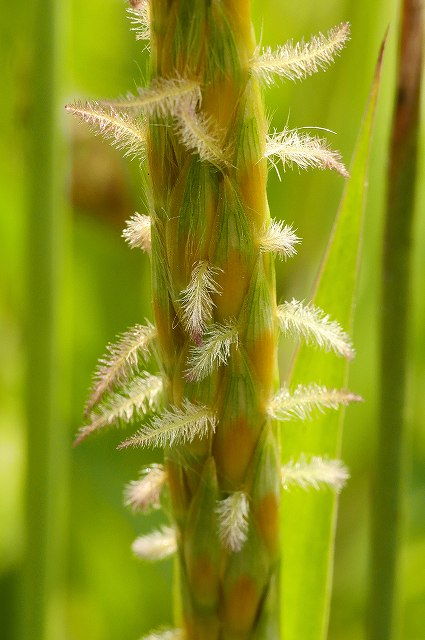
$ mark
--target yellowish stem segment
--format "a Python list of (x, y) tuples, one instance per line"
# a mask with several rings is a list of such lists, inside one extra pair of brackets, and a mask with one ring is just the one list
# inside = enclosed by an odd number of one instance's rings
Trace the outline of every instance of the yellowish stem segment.
[[(152, 78), (180, 77), (198, 80), (201, 93), (201, 104), (182, 104), (181, 111), (169, 116), (155, 114), (149, 118), (148, 143), (149, 172), (152, 189), (152, 257), (154, 310), (168, 403), (178, 407), (186, 399), (212, 408), (218, 424), (209, 436), (166, 451), (166, 462), (174, 519), (177, 527), (182, 601), (181, 620), (188, 640), (278, 638), (277, 588), (278, 562), (279, 457), (277, 436), (265, 409), (277, 382), (276, 346), (277, 334), (273, 256), (260, 250), (261, 239), (270, 220), (266, 194), (267, 169), (265, 157), (266, 123), (260, 89), (248, 66), (255, 48), (249, 0), (152, 0), (151, 10)], [(213, 267), (217, 285), (211, 290), (212, 310), (208, 331), (215, 324), (235, 323), (238, 338), (228, 345), (228, 353), (203, 381), (196, 382), (187, 375), (189, 355), (194, 346), (202, 349), (203, 335), (189, 331), (181, 297), (193, 281), (192, 272), (200, 260)], [(216, 505), (238, 490), (246, 494), (249, 506), (246, 539), (238, 552), (227, 549), (220, 536)]]

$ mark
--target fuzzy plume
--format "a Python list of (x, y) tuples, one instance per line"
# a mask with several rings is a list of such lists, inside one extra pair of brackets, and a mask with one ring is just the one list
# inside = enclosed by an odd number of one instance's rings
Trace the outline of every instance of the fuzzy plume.
[(214, 304), (210, 295), (214, 293), (218, 294), (222, 291), (214, 279), (220, 270), (210, 266), (206, 261), (200, 261), (194, 266), (188, 286), (182, 291), (180, 300), (183, 312), (183, 322), (186, 330), (192, 337), (197, 338), (201, 336), (205, 329), (207, 323), (211, 318)]
[(267, 137), (265, 157), (269, 159), (278, 172), (277, 162), (281, 161), (283, 168), (287, 166), (291, 167), (295, 164), (302, 169), (315, 168), (324, 170), (329, 169), (333, 170), (345, 177), (349, 175), (343, 163), (339, 152), (330, 148), (328, 142), (324, 139), (304, 133), (300, 133), (297, 129), (291, 130), (286, 128), (281, 132), (275, 132)]
[(210, 163), (219, 167), (227, 166), (229, 162), (228, 154), (226, 150), (223, 146), (222, 137), (222, 133), (212, 119), (207, 117), (201, 113), (197, 113), (192, 102), (187, 101), (181, 108), (178, 114), (177, 127), (177, 132), (182, 143), (188, 150), (199, 155), (201, 161), (205, 161)]
[(132, 551), (140, 559), (151, 561), (161, 560), (167, 558), (175, 553), (177, 549), (177, 542), (176, 533), (174, 529), (170, 527), (163, 526), (161, 529), (146, 535), (138, 537), (132, 544)]
[(213, 412), (208, 407), (198, 404), (194, 404), (185, 398), (181, 409), (174, 407), (164, 410), (162, 414), (154, 417), (150, 423), (146, 425), (130, 438), (120, 444), (119, 449), (131, 447), (170, 447), (192, 442), (196, 437), (202, 438), (215, 431), (216, 423), (216, 418)]
[(201, 346), (192, 346), (189, 353), (188, 366), (186, 373), (187, 379), (193, 381), (200, 381), (210, 374), (218, 366), (227, 364), (228, 359), (230, 355), (230, 347), (233, 345), (238, 346), (238, 332), (234, 321), (228, 321), (223, 324), (214, 324), (205, 332)]
[(291, 225), (285, 224), (281, 221), (277, 221), (272, 218), (268, 227), (263, 233), (260, 240), (260, 249), (262, 253), (270, 252), (274, 253), (280, 257), (281, 259), (294, 256), (297, 252), (295, 245), (301, 242), (300, 238), (294, 232)]
[(361, 397), (343, 389), (331, 389), (315, 384), (308, 385), (300, 385), (291, 393), (287, 387), (281, 388), (273, 397), (269, 405), (268, 412), (271, 417), (277, 420), (286, 421), (297, 419), (303, 420), (309, 419), (315, 410), (322, 412), (326, 409), (337, 409), (341, 406), (345, 406), (352, 402), (358, 402), (362, 400)]
[(143, 636), (142, 640), (184, 640), (184, 635), (182, 630), (178, 628), (161, 628), (150, 632), (147, 636)]
[(346, 22), (333, 28), (325, 35), (319, 34), (306, 43), (302, 41), (294, 45), (291, 41), (273, 51), (269, 46), (253, 59), (251, 68), (253, 73), (269, 85), (273, 83), (276, 78), (286, 78), (292, 80), (302, 79), (321, 70), (325, 70), (334, 60), (336, 55), (342, 50), (349, 38), (350, 32), (350, 24)]
[(337, 354), (349, 360), (353, 358), (355, 353), (349, 336), (344, 332), (339, 323), (333, 320), (319, 308), (310, 304), (306, 305), (294, 299), (285, 303), (277, 307), (277, 317), (282, 331), (286, 334), (294, 335), (296, 337), (303, 337), (309, 343), (313, 343), (328, 351), (332, 350)]
[(298, 461), (291, 461), (281, 467), (281, 475), (282, 485), (285, 490), (289, 490), (293, 487), (299, 487), (306, 490), (312, 488), (318, 490), (323, 486), (327, 486), (333, 489), (338, 493), (342, 490), (350, 476), (348, 470), (340, 460), (332, 460), (325, 458), (314, 456), (309, 460), (302, 455)]
[(132, 25), (131, 30), (135, 32), (136, 36), (136, 40), (150, 40), (150, 13), (149, 0), (133, 0), (131, 3), (131, 7), (126, 10), (128, 14)]
[(122, 236), (131, 248), (140, 248), (150, 254), (151, 248), (151, 221), (150, 216), (136, 213), (126, 222), (126, 228), (122, 231)]
[(118, 337), (118, 342), (108, 344), (106, 353), (99, 361), (94, 376), (94, 381), (91, 393), (86, 405), (84, 414), (86, 418), (94, 406), (100, 401), (104, 394), (122, 383), (127, 382), (137, 374), (139, 364), (147, 360), (153, 342), (156, 337), (156, 329), (148, 320), (146, 325), (136, 325)]
[(144, 159), (146, 143), (146, 130), (145, 123), (139, 119), (135, 119), (128, 114), (119, 112), (115, 108), (103, 105), (95, 101), (89, 102), (78, 102), (65, 106), (65, 109), (76, 116), (83, 121), (88, 123), (91, 128), (96, 135), (102, 135), (112, 143), (116, 148), (125, 152), (124, 155), (133, 158), (137, 158), (141, 161)]
[(229, 550), (233, 552), (239, 552), (247, 538), (248, 524), (249, 504), (247, 494), (241, 491), (238, 491), (233, 493), (226, 498), (219, 501), (216, 509), (219, 520), (219, 532), (220, 538), (224, 546)]
[(113, 393), (108, 396), (106, 400), (99, 404), (96, 408), (90, 415), (91, 422), (87, 425), (82, 427), (75, 441), (76, 445), (91, 434), (114, 424), (129, 423), (136, 417), (140, 417), (157, 408), (162, 395), (163, 387), (163, 382), (161, 377), (144, 372), (127, 383), (122, 385), (122, 391), (119, 393)]
[(183, 78), (176, 77), (174, 78), (154, 78), (148, 87), (141, 87), (137, 89), (137, 95), (128, 93), (126, 97), (121, 99), (102, 101), (102, 104), (110, 108), (134, 112), (134, 114), (157, 115), (164, 117), (169, 116), (175, 116), (180, 113), (183, 104), (187, 105), (194, 109), (200, 104), (201, 96), (199, 85), (196, 81)]
[(156, 509), (160, 508), (160, 500), (161, 492), (166, 482), (166, 473), (163, 465), (157, 464), (153, 464), (142, 470), (139, 480), (130, 482), (125, 488), (124, 493), (124, 501), (125, 505), (131, 507), (133, 511), (139, 511), (145, 513), (151, 509)]

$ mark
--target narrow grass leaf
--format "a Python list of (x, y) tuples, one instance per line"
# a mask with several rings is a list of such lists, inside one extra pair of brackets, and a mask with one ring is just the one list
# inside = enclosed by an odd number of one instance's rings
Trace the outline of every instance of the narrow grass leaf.
[[(283, 492), (281, 540), (285, 563), (282, 579), (281, 612), (282, 636), (287, 640), (326, 640), (331, 586), (331, 561), (333, 551), (336, 511), (335, 493), (329, 492)], [(346, 186), (328, 247), (323, 260), (312, 298), (315, 305), (326, 310), (332, 318), (336, 318), (349, 330), (352, 324), (353, 299), (356, 287), (365, 201), (365, 189), (369, 152), (382, 63), (383, 48), (379, 58), (368, 104), (351, 166), (351, 176)], [(282, 441), (282, 465), (298, 459), (303, 452), (329, 459), (339, 459), (343, 412), (332, 412), (325, 414), (318, 413), (302, 430), (297, 424), (285, 423)], [(334, 358), (320, 350), (312, 351), (303, 343), (299, 348), (292, 370), (291, 387), (312, 379), (330, 388), (346, 387), (347, 382), (347, 362), (340, 358)]]

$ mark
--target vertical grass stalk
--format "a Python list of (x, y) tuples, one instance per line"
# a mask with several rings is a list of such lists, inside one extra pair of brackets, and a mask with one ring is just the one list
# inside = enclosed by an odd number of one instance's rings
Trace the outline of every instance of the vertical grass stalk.
[[(349, 359), (354, 354), (348, 336), (322, 310), (296, 302), (276, 306), (274, 258), (293, 256), (299, 239), (289, 225), (271, 219), (266, 195), (267, 163), (332, 169), (347, 176), (341, 157), (321, 139), (289, 129), (268, 135), (260, 83), (269, 84), (274, 77), (301, 78), (328, 65), (349, 36), (346, 23), (306, 43), (259, 51), (256, 47), (248, 0), (140, 0), (132, 3), (131, 13), (139, 38), (150, 35), (151, 83), (123, 100), (71, 104), (66, 108), (142, 162), (147, 186), (147, 215), (133, 215), (124, 234), (129, 244), (150, 251), (155, 325), (137, 326), (125, 333), (101, 361), (86, 412), (87, 424), (80, 430), (77, 441), (116, 422), (142, 422), (149, 413), (155, 414), (119, 446), (159, 446), (164, 448), (164, 467), (146, 469), (140, 481), (129, 485), (126, 502), (142, 511), (163, 504), (173, 526), (136, 539), (133, 549), (140, 558), (160, 559), (177, 552), (181, 609), (176, 619), (177, 629), (164, 634), (164, 639), (183, 636), (188, 640), (276, 640), (279, 636), (279, 511), (282, 477), (286, 488), (294, 483), (303, 486), (337, 485), (346, 474), (335, 461), (302, 459), (281, 473), (277, 422), (307, 417), (317, 409), (335, 409), (359, 398), (346, 391), (312, 384), (278, 390), (277, 345), (279, 330), (295, 334)], [(140, 365), (154, 355), (160, 374), (141, 373)]]
[(57, 618), (63, 567), (62, 546), (64, 539), (63, 518), (67, 452), (63, 415), (63, 369), (61, 365), (60, 330), (61, 278), (64, 258), (63, 229), (63, 206), (61, 194), (59, 138), (59, 100), (60, 72), (59, 55), (61, 38), (59, 14), (64, 10), (53, 0), (40, 0), (34, 4), (32, 110), (28, 157), (27, 277), (26, 341), (27, 347), (26, 395), (27, 444), (26, 461), (25, 529), (26, 533), (23, 572), (23, 597), (20, 636), (24, 640), (36, 640), (61, 636), (61, 625)]
[(384, 249), (382, 267), (382, 310), (381, 317), (379, 435), (372, 507), (371, 574), (369, 613), (369, 640), (392, 640), (397, 637), (400, 590), (400, 558), (405, 482), (405, 461), (407, 374), (407, 356), (410, 316), (412, 226), (414, 218), (415, 193), (418, 157), (420, 84), (422, 69), (423, 43), (423, 0), (403, 0), (401, 11), (401, 26), (395, 108), (392, 131), (388, 180), (388, 194), (384, 236)]

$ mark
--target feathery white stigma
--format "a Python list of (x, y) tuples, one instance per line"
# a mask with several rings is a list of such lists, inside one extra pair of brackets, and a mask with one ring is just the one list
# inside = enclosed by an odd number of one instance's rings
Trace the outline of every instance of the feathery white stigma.
[(138, 537), (132, 544), (132, 550), (135, 555), (143, 560), (154, 561), (164, 559), (174, 554), (177, 549), (177, 542), (176, 533), (174, 529), (170, 527), (163, 526), (161, 529), (146, 535)]
[(126, 97), (119, 99), (101, 101), (106, 106), (116, 109), (122, 109), (135, 112), (135, 114), (158, 115), (165, 117), (168, 115), (175, 116), (179, 113), (183, 104), (188, 105), (193, 109), (200, 104), (201, 96), (199, 84), (193, 80), (176, 77), (174, 78), (154, 78), (148, 87), (141, 87), (137, 89), (137, 95), (128, 93)]
[(146, 141), (146, 135), (145, 124), (139, 119), (133, 119), (129, 114), (118, 112), (115, 108), (102, 105), (95, 101), (83, 103), (79, 102), (70, 105), (66, 105), (65, 109), (78, 117), (83, 121), (87, 122), (96, 135), (102, 135), (107, 139), (109, 139), (116, 148), (125, 151), (124, 155), (129, 157), (143, 159), (145, 153)]
[(160, 508), (160, 500), (161, 492), (166, 481), (166, 473), (163, 465), (157, 464), (153, 464), (142, 470), (140, 478), (138, 480), (130, 482), (124, 489), (124, 505), (131, 507), (133, 511), (147, 512), (151, 509), (156, 509)]
[(131, 248), (140, 248), (150, 254), (151, 248), (151, 221), (150, 216), (136, 213), (126, 222), (126, 228), (122, 231), (122, 236)]
[(194, 267), (191, 276), (189, 284), (182, 292), (180, 300), (183, 311), (183, 322), (186, 330), (193, 337), (200, 337), (205, 329), (207, 322), (212, 318), (212, 309), (215, 306), (210, 295), (213, 293), (221, 294), (221, 289), (217, 284), (214, 277), (219, 273), (220, 269), (210, 266), (206, 261), (200, 261)]
[(127, 9), (132, 26), (131, 30), (136, 33), (136, 40), (150, 40), (150, 13), (149, 0), (137, 0), (132, 3), (132, 7)]
[(260, 240), (260, 251), (265, 253), (268, 252), (276, 253), (281, 259), (294, 256), (297, 252), (295, 245), (301, 242), (300, 238), (294, 232), (291, 225), (285, 224), (281, 221), (271, 219), (269, 226), (263, 233)]
[(162, 628), (150, 632), (147, 636), (143, 636), (142, 640), (183, 640), (184, 636), (183, 631), (177, 628), (172, 629), (170, 628)]
[(291, 302), (287, 302), (277, 307), (277, 317), (282, 331), (286, 334), (291, 334), (297, 337), (303, 336), (308, 343), (313, 343), (328, 351), (331, 350), (349, 360), (353, 359), (355, 352), (349, 336), (344, 331), (338, 322), (330, 319), (321, 309), (310, 304), (305, 305), (293, 298)]
[(130, 447), (147, 446), (159, 447), (176, 446), (191, 442), (197, 437), (202, 438), (215, 431), (216, 423), (216, 416), (208, 407), (198, 404), (194, 404), (185, 399), (181, 408), (173, 407), (164, 411), (161, 415), (154, 417), (150, 423), (146, 425), (130, 438), (120, 444), (119, 449)]
[(99, 401), (103, 395), (114, 387), (135, 376), (140, 362), (148, 358), (152, 343), (156, 336), (156, 328), (148, 321), (146, 326), (136, 325), (118, 337), (118, 343), (107, 345), (107, 352), (99, 361), (94, 376), (94, 382), (91, 394), (86, 404), (84, 415), (87, 416), (91, 410)]
[(236, 491), (224, 499), (219, 501), (216, 509), (219, 520), (219, 535), (222, 542), (227, 549), (233, 552), (239, 552), (247, 538), (249, 506), (248, 497), (243, 491)]
[(82, 427), (74, 443), (78, 444), (92, 433), (118, 422), (129, 422), (137, 416), (142, 416), (149, 411), (157, 408), (163, 389), (163, 383), (161, 377), (145, 372), (123, 386), (122, 392), (112, 394), (103, 402), (98, 405), (96, 409), (91, 415), (91, 423)]
[(198, 154), (201, 160), (208, 162), (219, 167), (228, 165), (228, 155), (223, 147), (222, 138), (222, 133), (218, 128), (211, 118), (207, 118), (204, 114), (196, 112), (193, 104), (188, 101), (181, 108), (178, 114), (177, 127), (177, 132), (182, 143), (191, 151)]
[(228, 321), (223, 324), (215, 324), (208, 328), (204, 335), (202, 344), (198, 346), (192, 346), (189, 351), (188, 368), (185, 374), (187, 379), (193, 381), (200, 381), (210, 374), (218, 366), (227, 364), (227, 361), (230, 355), (230, 348), (233, 344), (238, 348), (238, 331), (234, 321)]
[(272, 163), (280, 178), (277, 163), (280, 160), (284, 169), (288, 164), (291, 168), (295, 164), (302, 169), (315, 168), (324, 170), (328, 169), (335, 170), (343, 176), (348, 177), (349, 175), (343, 163), (339, 152), (331, 149), (328, 143), (325, 139), (303, 133), (299, 133), (297, 129), (291, 130), (286, 128), (281, 132), (274, 132), (267, 137), (265, 156)]
[(292, 41), (273, 50), (269, 47), (263, 50), (261, 54), (253, 59), (251, 68), (253, 73), (269, 85), (273, 83), (276, 77), (294, 80), (301, 79), (320, 70), (324, 70), (333, 62), (335, 57), (342, 49), (348, 40), (350, 33), (350, 23), (342, 23), (332, 29), (325, 35), (320, 33), (306, 43), (302, 41), (294, 45)]
[(287, 421), (295, 419), (309, 419), (315, 410), (322, 412), (326, 409), (337, 409), (342, 405), (346, 406), (351, 402), (358, 402), (362, 400), (361, 397), (343, 389), (331, 389), (315, 384), (308, 385), (300, 385), (291, 393), (287, 387), (283, 387), (275, 394), (270, 403), (268, 409), (268, 413), (272, 418), (282, 421)]
[(306, 490), (310, 488), (318, 490), (324, 485), (334, 489), (338, 493), (342, 490), (350, 476), (348, 470), (340, 460), (330, 460), (325, 458), (313, 456), (309, 461), (302, 455), (298, 461), (292, 461), (281, 467), (281, 475), (282, 485), (285, 490), (290, 490), (291, 487), (299, 487)]

